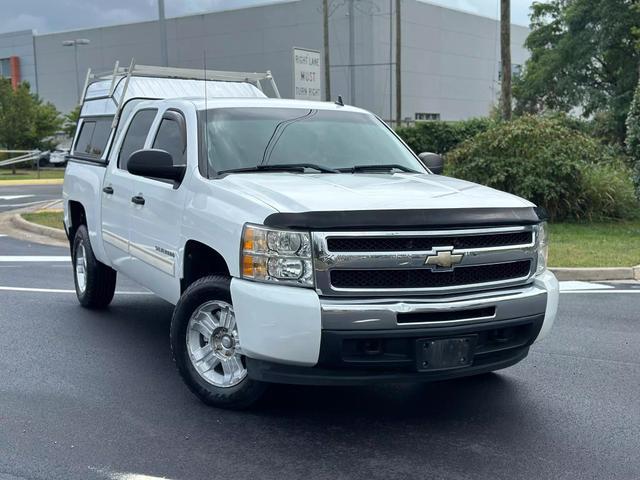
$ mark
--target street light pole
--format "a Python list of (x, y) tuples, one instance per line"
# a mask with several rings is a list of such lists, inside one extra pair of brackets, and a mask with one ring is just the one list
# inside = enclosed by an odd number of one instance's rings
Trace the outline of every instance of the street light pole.
[(74, 52), (75, 74), (76, 84), (77, 94), (78, 99), (80, 95), (79, 75), (78, 60), (78, 46), (77, 42), (74, 41)]
[(91, 41), (88, 39), (84, 39), (80, 39), (70, 40), (66, 40), (62, 42), (63, 46), (74, 46), (74, 55), (75, 75), (75, 79), (77, 94), (78, 100), (81, 94), (80, 89), (79, 73), (78, 58), (78, 45), (88, 45)]

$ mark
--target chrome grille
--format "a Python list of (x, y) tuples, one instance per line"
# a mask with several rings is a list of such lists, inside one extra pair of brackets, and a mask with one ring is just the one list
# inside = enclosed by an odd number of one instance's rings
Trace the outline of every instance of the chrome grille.
[(338, 238), (332, 237), (327, 239), (328, 250), (332, 252), (354, 252), (371, 251), (375, 252), (388, 251), (428, 251), (438, 246), (449, 245), (457, 249), (482, 248), (501, 246), (531, 244), (533, 232), (526, 231), (524, 232), (510, 232), (478, 235), (433, 237), (408, 236), (394, 237), (357, 237)]
[[(537, 226), (492, 228), (416, 232), (412, 231), (366, 232), (312, 232), (316, 286), (319, 295), (335, 296), (420, 295), (466, 292), (487, 289), (499, 286), (513, 286), (528, 283), (536, 269), (536, 244)], [(438, 257), (442, 251), (447, 259), (455, 256), (455, 264), (435, 265), (430, 261), (427, 265), (427, 257)]]

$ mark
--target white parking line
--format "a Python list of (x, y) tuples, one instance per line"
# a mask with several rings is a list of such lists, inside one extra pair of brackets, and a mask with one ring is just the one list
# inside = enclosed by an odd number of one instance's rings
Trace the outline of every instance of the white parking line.
[(8, 195), (0, 196), (0, 200), (11, 200), (23, 198), (28, 198), (33, 197), (36, 195), (28, 194), (26, 195)]
[(609, 290), (582, 290), (562, 291), (559, 293), (566, 294), (622, 294), (626, 294), (631, 293), (640, 294), (640, 289), (613, 289)]
[(24, 207), (39, 204), (46, 202), (46, 200), (42, 200), (40, 201), (36, 201), (24, 203), (14, 204), (4, 204), (0, 205), (0, 207), (7, 208), (13, 208)]
[[(76, 294), (75, 290), (57, 289), (40, 288), (22, 287), (0, 286), (0, 291), (30, 292), (33, 293), (49, 293)], [(153, 292), (131, 291), (116, 291), (116, 295), (153, 295)]]
[(71, 259), (70, 256), (8, 256), (0, 256), (0, 262), (70, 262)]
[(611, 289), (615, 288), (613, 286), (590, 282), (580, 281), (559, 281), (560, 290), (561, 292), (572, 291), (597, 290)]
[(616, 289), (613, 285), (609, 285), (591, 282), (579, 281), (561, 281), (559, 283), (560, 293), (567, 294), (603, 293), (621, 294), (626, 293), (640, 293), (640, 289)]

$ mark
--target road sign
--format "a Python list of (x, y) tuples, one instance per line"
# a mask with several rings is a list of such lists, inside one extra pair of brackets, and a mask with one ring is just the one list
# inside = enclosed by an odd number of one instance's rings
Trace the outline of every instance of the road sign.
[(321, 101), (321, 73), (320, 52), (316, 50), (312, 50), (293, 47), (293, 54), (294, 90), (294, 99)]

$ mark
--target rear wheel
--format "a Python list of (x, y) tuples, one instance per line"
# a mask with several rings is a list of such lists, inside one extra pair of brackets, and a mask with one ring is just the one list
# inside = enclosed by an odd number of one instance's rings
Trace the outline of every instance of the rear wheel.
[(113, 299), (115, 291), (117, 272), (97, 260), (94, 254), (90, 243), (89, 236), (86, 226), (82, 225), (77, 230), (74, 237), (72, 253), (74, 272), (74, 279), (77, 298), (83, 307), (94, 309), (99, 309), (107, 307)]
[(248, 407), (259, 399), (266, 389), (266, 385), (248, 378), (230, 293), (230, 278), (222, 276), (209, 276), (196, 281), (186, 290), (176, 306), (171, 324), (171, 343), (174, 360), (183, 379), (191, 391), (204, 403), (219, 407), (236, 409)]

